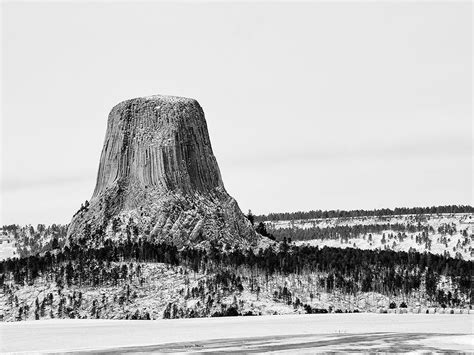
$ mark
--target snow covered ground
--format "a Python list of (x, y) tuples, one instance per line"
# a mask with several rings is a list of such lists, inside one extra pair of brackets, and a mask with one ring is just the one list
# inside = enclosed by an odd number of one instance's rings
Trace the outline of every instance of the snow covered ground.
[(74, 351), (115, 353), (120, 351), (135, 352), (251, 352), (278, 351), (290, 353), (342, 351), (355, 352), (359, 351), (398, 352), (474, 352), (473, 322), (474, 315), (428, 314), (353, 314), (295, 315), (246, 317), (203, 318), (147, 321), (99, 320), (55, 320), (6, 323), (0, 324), (0, 352), (59, 352)]
[[(406, 237), (401, 240), (397, 236), (398, 232), (388, 228), (378, 233), (369, 233), (345, 240), (337, 239), (312, 239), (295, 241), (296, 245), (309, 245), (322, 247), (326, 246), (330, 247), (366, 249), (374, 250), (379, 249), (387, 249), (397, 251), (408, 251), (412, 249), (422, 253), (426, 251), (435, 254), (449, 253), (452, 258), (457, 255), (465, 260), (472, 260), (473, 249), (472, 244), (474, 233), (474, 215), (469, 213), (460, 213), (458, 214), (400, 215), (376, 217), (359, 217), (311, 219), (290, 221), (271, 221), (265, 222), (269, 231), (286, 229), (297, 230), (305, 230), (331, 228), (345, 226), (353, 227), (357, 226), (386, 225), (427, 226), (430, 231), (428, 235), (430, 242), (429, 248), (421, 239), (417, 242), (417, 236), (421, 237), (421, 232), (406, 232)], [(441, 231), (448, 227), (452, 233)]]
[(5, 238), (1, 240), (0, 249), (0, 261), (3, 260), (17, 256), (16, 248), (15, 243), (11, 240)]

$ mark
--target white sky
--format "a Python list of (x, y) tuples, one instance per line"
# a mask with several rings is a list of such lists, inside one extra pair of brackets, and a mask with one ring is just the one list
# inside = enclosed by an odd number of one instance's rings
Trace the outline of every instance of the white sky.
[(1, 223), (67, 223), (83, 201), (92, 196), (109, 111), (116, 103), (129, 98), (154, 94), (178, 95), (198, 99), (205, 112), (213, 146), (227, 190), (236, 198), (244, 212), (251, 208), (256, 213), (318, 209), (349, 209), (472, 203), (472, 4), (468, 2), (429, 3), (425, 2), (264, 3), (54, 3), (2, 3), (2, 201)]

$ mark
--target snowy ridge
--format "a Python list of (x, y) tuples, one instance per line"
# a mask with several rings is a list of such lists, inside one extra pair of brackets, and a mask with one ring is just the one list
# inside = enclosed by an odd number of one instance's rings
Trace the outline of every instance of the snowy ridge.
[[(296, 245), (309, 245), (322, 247), (326, 246), (331, 247), (345, 248), (349, 247), (361, 249), (377, 250), (411, 251), (426, 252), (460, 258), (467, 260), (472, 260), (473, 252), (472, 243), (474, 231), (474, 214), (468, 213), (453, 214), (404, 215), (392, 216), (315, 219), (288, 221), (266, 222), (267, 229), (278, 237), (284, 237), (291, 238)], [(388, 226), (380, 231), (362, 233), (348, 237), (337, 233), (338, 227), (349, 227), (355, 229), (362, 226), (368, 227), (373, 226)], [(400, 232), (400, 226), (405, 226), (404, 230)], [(329, 233), (320, 232), (325, 231)]]

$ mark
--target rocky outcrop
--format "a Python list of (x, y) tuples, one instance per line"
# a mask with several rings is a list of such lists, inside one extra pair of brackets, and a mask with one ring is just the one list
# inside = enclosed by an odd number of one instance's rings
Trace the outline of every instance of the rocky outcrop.
[(109, 114), (107, 131), (100, 161), (96, 186), (89, 204), (80, 210), (73, 218), (67, 234), (72, 238), (80, 238), (88, 234), (99, 235), (116, 228), (111, 224), (125, 225), (125, 232), (130, 234), (128, 227), (132, 226), (134, 231), (143, 237), (169, 241), (179, 245), (200, 243), (213, 240), (231, 244), (240, 243), (253, 244), (257, 238), (253, 229), (238, 207), (237, 203), (225, 190), (217, 163), (213, 154), (203, 110), (195, 99), (157, 95), (124, 101), (115, 106)]

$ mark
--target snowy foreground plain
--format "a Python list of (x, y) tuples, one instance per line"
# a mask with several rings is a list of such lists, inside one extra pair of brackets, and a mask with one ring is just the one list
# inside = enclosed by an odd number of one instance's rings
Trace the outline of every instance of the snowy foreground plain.
[(84, 352), (93, 353), (184, 352), (275, 352), (298, 353), (330, 352), (334, 351), (359, 352), (474, 352), (474, 338), (473, 333), (474, 315), (430, 314), (361, 314), (328, 314), (186, 319), (146, 321), (132, 320), (52, 320), (17, 322), (0, 324), (0, 349), (1, 353), (24, 352)]

